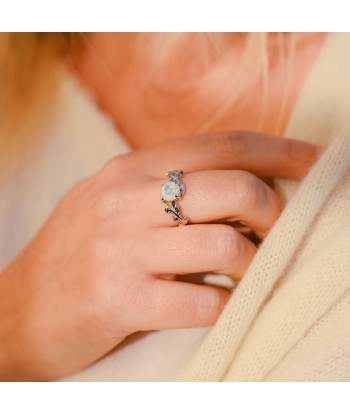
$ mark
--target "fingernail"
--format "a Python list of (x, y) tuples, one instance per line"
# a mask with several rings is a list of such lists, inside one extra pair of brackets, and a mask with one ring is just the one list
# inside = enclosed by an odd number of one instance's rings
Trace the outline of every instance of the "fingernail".
[(325, 148), (321, 147), (317, 147), (315, 151), (316, 156), (316, 160), (317, 160), (321, 157), (325, 150)]

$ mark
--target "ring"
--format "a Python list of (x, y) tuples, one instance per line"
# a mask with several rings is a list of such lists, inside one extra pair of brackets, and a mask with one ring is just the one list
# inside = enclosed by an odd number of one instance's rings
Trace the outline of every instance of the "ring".
[(173, 215), (173, 220), (179, 224), (177, 225), (186, 225), (188, 222), (188, 218), (181, 215), (179, 205), (178, 207), (177, 201), (181, 199), (184, 193), (185, 189), (185, 185), (179, 180), (183, 175), (183, 171), (175, 170), (167, 173), (166, 175), (168, 178), (168, 182), (162, 185), (161, 192), (161, 200), (165, 206), (165, 212)]

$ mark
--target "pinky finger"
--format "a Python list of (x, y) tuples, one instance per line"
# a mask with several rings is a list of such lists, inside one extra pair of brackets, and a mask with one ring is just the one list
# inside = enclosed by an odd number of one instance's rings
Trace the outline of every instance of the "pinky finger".
[(204, 285), (200, 285), (182, 282), (155, 279), (150, 282), (149, 290), (146, 295), (147, 303), (145, 308), (140, 315), (142, 315), (142, 322), (140, 322), (140, 330), (154, 330), (184, 328), (205, 327), (213, 325), (223, 310), (230, 296), (230, 292), (225, 289)]

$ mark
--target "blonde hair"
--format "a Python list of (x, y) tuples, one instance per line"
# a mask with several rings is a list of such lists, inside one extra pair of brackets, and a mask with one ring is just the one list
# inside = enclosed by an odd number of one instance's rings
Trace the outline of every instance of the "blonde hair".
[[(272, 55), (275, 59), (282, 61), (281, 67), (284, 68), (284, 87), (278, 115), (276, 113), (275, 132), (279, 132), (285, 111), (290, 89), (290, 84), (296, 47), (296, 33), (276, 33), (273, 40), (269, 37), (269, 33), (263, 32), (251, 33), (160, 33), (142, 34), (137, 45), (136, 56), (139, 66), (139, 74), (145, 78), (144, 98), (151, 112), (152, 110), (152, 99), (154, 92), (160, 89), (160, 93), (180, 95), (184, 97), (195, 96), (198, 102), (198, 94), (205, 100), (213, 98), (208, 93), (208, 88), (211, 84), (207, 78), (215, 76), (218, 80), (221, 96), (215, 112), (198, 114), (197, 132), (203, 132), (214, 128), (242, 96), (247, 91), (251, 88), (258, 87), (262, 89), (260, 113), (259, 119), (255, 127), (258, 131), (263, 123), (267, 107), (267, 99), (269, 88), (269, 75)], [(183, 41), (183, 50), (189, 49), (192, 45), (192, 63), (203, 70), (198, 74), (194, 73), (187, 84), (183, 81), (184, 68), (180, 67), (178, 81), (171, 83), (171, 89), (158, 88), (157, 80), (163, 70), (167, 76), (167, 62), (172, 55), (172, 51)], [(226, 65), (217, 69), (212, 63), (220, 60), (223, 54), (231, 52), (238, 40), (242, 43), (242, 52), (239, 58), (231, 59), (232, 65)]]
[(16, 165), (15, 161), (19, 161), (26, 148), (32, 144), (34, 133), (40, 126), (49, 113), (58, 82), (59, 74), (58, 68), (61, 63), (70, 58), (72, 54), (81, 44), (80, 37), (72, 34), (54, 33), (0, 33), (0, 167), (0, 185)]
[[(89, 48), (88, 36), (78, 33), (1, 33), (0, 38), (0, 163), (1, 169), (0, 178), (4, 176), (32, 143), (34, 133), (43, 123), (48, 114), (59, 79), (59, 66), (72, 58), (83, 48)], [(194, 74), (187, 86), (183, 82), (177, 83), (175, 93), (187, 96), (194, 91), (203, 95), (205, 100), (207, 68), (239, 39), (240, 34), (228, 33), (149, 33), (140, 35), (135, 50), (135, 66), (146, 80), (143, 84), (145, 102), (152, 111), (152, 94), (156, 89), (158, 93), (174, 93), (174, 91), (160, 91), (157, 82), (159, 75), (177, 46), (184, 41), (196, 51), (193, 56), (197, 63), (188, 69), (199, 68), (202, 76)], [(282, 34), (276, 34), (277, 43), (273, 45), (269, 42), (267, 33), (250, 33), (245, 39), (243, 53), (235, 66), (217, 74), (227, 81), (222, 92), (221, 102), (214, 114), (198, 114), (198, 133), (212, 127), (218, 122), (244, 93), (248, 86), (259, 80), (263, 88), (260, 123), (264, 120), (268, 88), (269, 52), (274, 46), (278, 48), (280, 57), (286, 60), (285, 71), (284, 94), (276, 124), (280, 124), (286, 104), (289, 88), (289, 82), (295, 46), (294, 36), (289, 36), (287, 45)], [(145, 60), (149, 63), (147, 72), (144, 64)]]

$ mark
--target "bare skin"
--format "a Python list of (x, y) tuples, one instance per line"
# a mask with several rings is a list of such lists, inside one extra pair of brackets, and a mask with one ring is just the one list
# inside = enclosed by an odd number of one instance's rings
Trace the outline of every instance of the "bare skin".
[[(226, 275), (236, 280), (241, 278), (255, 255), (257, 247), (227, 222), (239, 221), (252, 229), (262, 240), (281, 213), (284, 203), (278, 195), (263, 179), (267, 177), (287, 177), (297, 181), (305, 176), (317, 158), (317, 147), (300, 141), (247, 132), (231, 131), (173, 138), (156, 145), (149, 145), (111, 160), (96, 174), (77, 184), (66, 194), (32, 242), (0, 275), (0, 379), (5, 380), (49, 380), (73, 373), (88, 366), (111, 350), (127, 336), (138, 331), (207, 326), (214, 324), (229, 298), (230, 292), (222, 288), (192, 284), (174, 280), (174, 276), (198, 272), (211, 272)], [(191, 225), (179, 227), (164, 213), (159, 198), (160, 188), (169, 165), (185, 170), (186, 197), (181, 201), (182, 209), (190, 219)], [(149, 214), (142, 214), (140, 206)]]
[[(210, 93), (206, 93), (205, 98), (197, 91), (185, 96), (177, 93), (183, 82), (192, 83), (197, 79), (189, 75), (188, 65), (196, 65), (196, 49), (189, 56), (185, 53), (191, 43), (192, 38), (186, 39), (173, 53), (172, 58), (156, 82), (156, 89), (152, 89), (146, 103), (142, 75), (149, 66), (146, 61), (147, 55), (138, 64), (131, 53), (137, 40), (137, 34), (131, 33), (118, 34), (108, 33), (92, 33), (87, 36), (86, 41), (87, 47), (75, 63), (80, 78), (87, 88), (91, 91), (104, 112), (110, 116), (123, 136), (134, 149), (148, 146), (171, 138), (201, 132), (197, 129), (203, 121), (201, 114), (208, 119), (222, 103), (221, 89), (226, 87), (226, 80), (221, 77), (206, 80), (206, 84), (210, 83)], [(276, 131), (276, 117), (282, 102), (285, 80), (284, 75), (286, 62), (277, 57), (277, 48), (273, 49), (271, 56), (266, 117), (262, 125), (258, 126), (260, 107), (259, 97), (263, 94), (260, 83), (254, 85), (244, 95), (244, 100), (240, 99), (219, 122), (205, 131), (245, 130), (262, 132), (267, 134), (282, 135), (306, 77), (327, 37), (327, 33), (304, 33), (296, 36), (295, 62), (291, 76), (289, 96), (280, 126)], [(237, 34), (232, 46), (225, 49), (221, 56), (213, 58), (209, 68), (214, 72), (220, 70), (231, 75), (230, 68), (236, 67), (236, 60), (240, 58), (244, 46), (245, 34)], [(270, 34), (270, 43), (277, 42), (277, 34)], [(199, 76), (204, 76), (205, 72), (198, 69)], [(284, 34), (285, 42), (288, 43), (288, 34)]]

